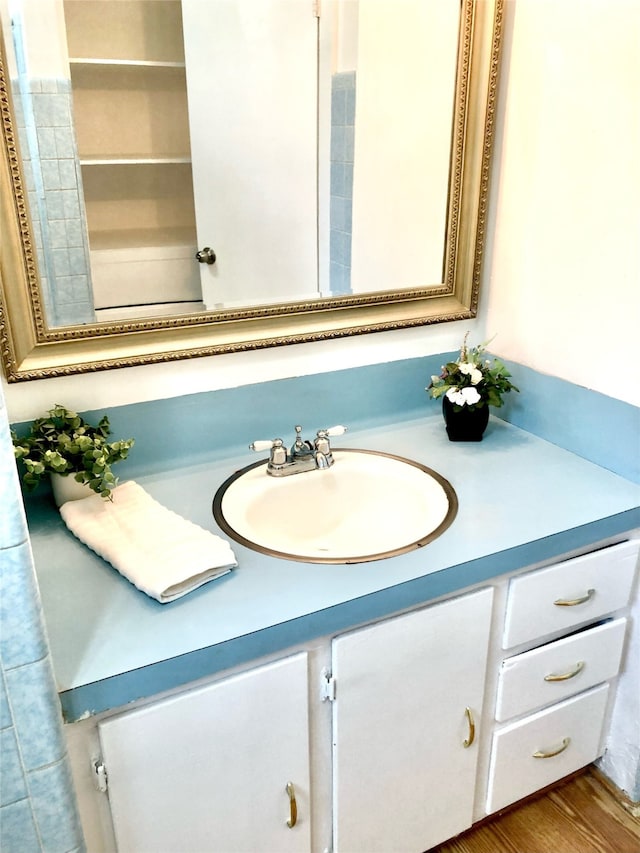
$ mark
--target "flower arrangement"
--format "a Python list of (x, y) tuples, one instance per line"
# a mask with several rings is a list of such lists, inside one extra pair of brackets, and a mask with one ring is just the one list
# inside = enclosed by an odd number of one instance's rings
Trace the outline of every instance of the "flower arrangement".
[(89, 488), (106, 499), (111, 499), (111, 491), (118, 483), (110, 468), (113, 464), (126, 458), (135, 439), (108, 442), (107, 438), (110, 434), (109, 420), (105, 415), (95, 427), (88, 424), (76, 413), (57, 403), (54, 408), (48, 411), (47, 416), (35, 420), (26, 436), (19, 438), (13, 430), (12, 437), (15, 456), (24, 466), (23, 480), (27, 491), (34, 491), (46, 473), (58, 473), (64, 476), (73, 474), (77, 482), (87, 484)]
[(479, 409), (485, 406), (503, 406), (502, 394), (519, 390), (510, 380), (510, 373), (502, 362), (496, 358), (492, 360), (485, 358), (487, 344), (482, 344), (469, 349), (467, 345), (468, 332), (464, 338), (458, 359), (443, 366), (440, 376), (432, 376), (430, 385), (426, 389), (430, 396), (437, 399), (444, 395), (453, 405), (454, 411)]

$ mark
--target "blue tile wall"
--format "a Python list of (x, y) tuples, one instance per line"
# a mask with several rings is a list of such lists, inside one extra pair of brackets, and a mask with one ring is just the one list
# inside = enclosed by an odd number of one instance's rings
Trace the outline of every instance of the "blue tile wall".
[(332, 81), (331, 114), (330, 225), (330, 285), (332, 294), (347, 294), (351, 292), (352, 203), (353, 187), (356, 80), (356, 71), (333, 74)]
[(18, 748), (16, 733), (13, 727), (8, 727), (0, 730), (0, 765), (2, 769), (0, 776), (0, 807), (27, 798), (26, 784)]
[(18, 77), (12, 81), (16, 122), (23, 163), (23, 175), (27, 189), (32, 220), (33, 237), (40, 274), (42, 294), (47, 316), (53, 326), (95, 322), (86, 221), (81, 174), (73, 126), (71, 81), (67, 79), (34, 79), (28, 77), (23, 55), (20, 18), (14, 18), (12, 25)]
[(39, 594), (34, 569), (3, 394), (0, 387), (0, 489), (3, 511), (0, 520), (0, 767), (0, 850), (5, 853), (79, 853), (85, 849), (78, 818), (63, 734), (60, 708), (43, 621)]
[(0, 636), (0, 652), (5, 667), (18, 667), (38, 661), (45, 657), (47, 650), (45, 637), (41, 629), (41, 615), (39, 610), (38, 595), (35, 579), (24, 567), (30, 563), (31, 557), (28, 541), (2, 549), (2, 598), (0, 602), (0, 622), (2, 629)]
[(0, 808), (0, 842), (2, 846), (3, 853), (38, 853), (41, 849), (39, 838), (37, 833), (29, 800), (23, 799)]
[[(78, 825), (72, 783), (68, 766), (66, 761), (59, 761), (54, 764), (34, 771), (29, 774), (31, 800), (36, 818), (43, 851), (63, 851), (83, 849), (84, 846), (78, 837)], [(75, 844), (70, 849), (69, 844)]]

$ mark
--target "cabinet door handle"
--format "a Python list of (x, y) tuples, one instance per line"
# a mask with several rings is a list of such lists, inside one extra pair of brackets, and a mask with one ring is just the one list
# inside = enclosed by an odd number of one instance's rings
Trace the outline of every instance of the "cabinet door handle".
[(565, 737), (562, 742), (562, 745), (558, 749), (551, 751), (547, 752), (543, 751), (536, 751), (533, 755), (534, 758), (551, 758), (560, 754), (566, 750), (569, 745), (571, 741), (570, 737)]
[(285, 790), (289, 798), (290, 816), (286, 823), (289, 828), (293, 828), (297, 822), (297, 806), (293, 782), (287, 782)]
[(205, 263), (211, 265), (215, 263), (216, 259), (216, 255), (214, 250), (209, 247), (205, 247), (197, 252), (195, 256), (199, 263)]
[(467, 706), (465, 709), (465, 714), (467, 719), (468, 727), (468, 736), (463, 742), (463, 746), (466, 748), (470, 747), (473, 743), (475, 739), (475, 724), (473, 716), (471, 709)]
[(568, 680), (576, 676), (583, 670), (585, 665), (584, 661), (578, 661), (573, 670), (560, 674), (549, 674), (544, 677), (544, 680), (548, 682), (560, 682)]
[(559, 606), (567, 607), (579, 605), (585, 603), (593, 598), (595, 594), (595, 589), (589, 589), (585, 595), (581, 597), (574, 599), (570, 600), (564, 599), (559, 599), (554, 601), (554, 605)]

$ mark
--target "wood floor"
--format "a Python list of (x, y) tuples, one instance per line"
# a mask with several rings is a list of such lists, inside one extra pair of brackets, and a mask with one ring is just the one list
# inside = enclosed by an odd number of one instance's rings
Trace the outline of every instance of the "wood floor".
[(485, 823), (455, 839), (433, 849), (430, 853), (640, 853), (640, 821), (615, 800), (597, 776), (588, 771), (542, 796)]

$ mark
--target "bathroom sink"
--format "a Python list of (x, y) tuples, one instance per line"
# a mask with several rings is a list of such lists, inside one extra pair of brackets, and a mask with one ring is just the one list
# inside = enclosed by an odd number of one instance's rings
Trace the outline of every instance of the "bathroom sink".
[(370, 451), (349, 449), (333, 449), (334, 464), (326, 470), (312, 470), (285, 477), (271, 477), (266, 474), (266, 460), (248, 466), (237, 472), (222, 484), (214, 497), (213, 514), (221, 530), (238, 542), (254, 550), (277, 557), (312, 563), (358, 563), (391, 557), (425, 545), (446, 530), (454, 520), (458, 505), (455, 491), (443, 477), (423, 465), (402, 457)]

